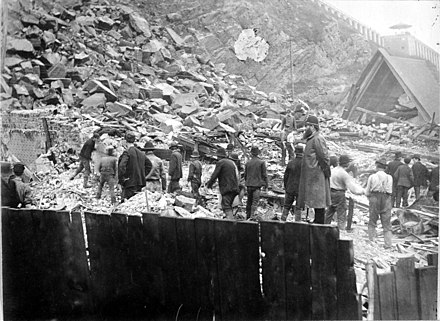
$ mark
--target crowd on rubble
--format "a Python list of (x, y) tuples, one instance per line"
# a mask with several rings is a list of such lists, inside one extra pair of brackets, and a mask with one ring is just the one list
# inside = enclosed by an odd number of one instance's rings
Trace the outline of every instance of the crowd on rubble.
[[(428, 186), (428, 195), (438, 201), (439, 191), (439, 165), (431, 170), (421, 163), (419, 155), (403, 156), (401, 152), (396, 152), (394, 160), (388, 163), (383, 157), (375, 161), (376, 171), (370, 175), (365, 188), (356, 181), (357, 169), (349, 155), (330, 155), (326, 140), (320, 130), (319, 118), (311, 114), (299, 125), (300, 117), (288, 112), (282, 121), (281, 139), (282, 151), (281, 163), (285, 166), (284, 177), (284, 186), (285, 194), (281, 220), (285, 222), (291, 212), (295, 221), (302, 221), (302, 210), (313, 209), (314, 219), (311, 223), (318, 224), (331, 224), (334, 218), (339, 229), (351, 231), (354, 202), (348, 195), (367, 195), (369, 202), (368, 238), (371, 242), (375, 240), (377, 220), (381, 220), (386, 249), (392, 247), (391, 208), (408, 207), (408, 190), (414, 188), (417, 201), (421, 196), (421, 187)], [(154, 154), (155, 147), (152, 141), (147, 141), (142, 149), (136, 146), (136, 135), (128, 131), (125, 134), (125, 149), (118, 159), (114, 154), (115, 148), (111, 146), (106, 147), (106, 155), (95, 162), (94, 168), (99, 177), (96, 198), (100, 200), (104, 186), (108, 186), (112, 205), (118, 204), (115, 189), (118, 183), (121, 187), (120, 203), (123, 203), (139, 193), (153, 192), (178, 194), (181, 188), (183, 157), (178, 142), (172, 142), (169, 147), (171, 152), (167, 174), (162, 159)], [(260, 221), (257, 210), (263, 192), (269, 188), (269, 180), (266, 163), (260, 156), (261, 149), (255, 145), (250, 146), (250, 157), (243, 166), (234, 145), (230, 142), (226, 148), (217, 148), (215, 168), (206, 184), (207, 189), (212, 189), (218, 180), (220, 206), (226, 219), (233, 220), (246, 195), (246, 219), (252, 221)], [(2, 178), (2, 206), (29, 208), (36, 207), (30, 186), (22, 178), (26, 167), (21, 163), (15, 163), (13, 167), (13, 174), (7, 179)], [(100, 138), (99, 132), (95, 132), (92, 137), (85, 142), (79, 154), (79, 161), (77, 169), (69, 179), (73, 180), (82, 172), (83, 189), (90, 189), (91, 162), (96, 143)], [(202, 199), (201, 193), (203, 164), (200, 160), (199, 150), (194, 149), (190, 157), (189, 172), (186, 178), (191, 188), (191, 195), (199, 204)], [(288, 165), (284, 160), (289, 157)]]

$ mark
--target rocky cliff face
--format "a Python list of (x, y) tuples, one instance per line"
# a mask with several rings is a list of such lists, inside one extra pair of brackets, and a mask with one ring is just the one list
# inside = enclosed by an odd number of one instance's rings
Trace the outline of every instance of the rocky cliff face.
[[(356, 80), (374, 52), (374, 48), (355, 31), (342, 21), (336, 21), (315, 3), (307, 0), (255, 0), (249, 1), (239, 0), (151, 0), (141, 1), (91, 1), (97, 4), (126, 5), (137, 7), (137, 11), (153, 25), (170, 25), (187, 43), (191, 43), (193, 52), (217, 64), (223, 64), (229, 73), (241, 75), (248, 84), (265, 93), (272, 92), (289, 95), (294, 91), (295, 97), (305, 100), (314, 106), (330, 109), (340, 103), (348, 93), (350, 87)], [(236, 44), (243, 30), (254, 30), (255, 37), (264, 42), (264, 54), (255, 52), (256, 48), (249, 48), (252, 52), (248, 57), (259, 56), (255, 60), (251, 58), (244, 60), (243, 47), (249, 46), (248, 43)], [(59, 4), (70, 7), (78, 0), (41, 1), (36, 0), (33, 5), (37, 7), (50, 7)], [(292, 72), (295, 84), (292, 86)], [(242, 51), (237, 52), (237, 46)]]
[[(175, 13), (176, 20), (168, 22), (182, 34), (192, 34), (199, 42), (199, 50), (209, 57), (216, 63), (223, 63), (229, 72), (242, 75), (249, 84), (263, 91), (290, 94), (292, 90), (291, 75), (291, 62), (293, 63), (294, 85), (295, 95), (319, 106), (329, 108), (340, 102), (347, 93), (351, 84), (356, 81), (375, 49), (354, 30), (344, 23), (329, 16), (317, 4), (307, 0), (256, 0), (252, 1), (220, 0), (209, 1), (203, 0), (170, 0), (166, 1), (150, 0), (150, 9), (154, 8), (159, 15)], [(257, 35), (265, 40), (269, 45), (268, 53), (265, 59), (259, 62), (249, 59), (245, 61), (239, 60), (234, 49), (234, 44), (244, 29), (254, 29)]]

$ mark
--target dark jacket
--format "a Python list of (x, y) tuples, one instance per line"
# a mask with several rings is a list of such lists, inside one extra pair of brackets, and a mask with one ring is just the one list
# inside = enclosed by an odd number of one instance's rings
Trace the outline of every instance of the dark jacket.
[(118, 166), (118, 178), (119, 182), (122, 186), (126, 188), (134, 186), (140, 186), (144, 187), (146, 185), (146, 181), (145, 176), (150, 172), (152, 168), (152, 164), (150, 160), (146, 157), (145, 153), (141, 151), (137, 148), (132, 146), (125, 150), (122, 154), (119, 159)]
[(170, 157), (169, 166), (169, 170), (168, 174), (169, 174), (171, 180), (178, 180), (183, 177), (182, 176), (182, 157), (181, 153), (176, 150), (174, 151), (173, 151)]
[(299, 190), (299, 186), (301, 174), (302, 159), (302, 155), (300, 155), (290, 161), (287, 165), (284, 175), (284, 185), (285, 191), (286, 193), (291, 194), (298, 195)]
[(211, 188), (217, 178), (218, 178), (219, 184), (220, 194), (223, 195), (230, 192), (234, 192), (239, 193), (239, 185), (237, 171), (238, 171), (236, 166), (232, 160), (225, 158), (218, 160), (215, 169), (211, 177), (207, 183), (207, 187)]
[(413, 186), (414, 184), (414, 178), (413, 173), (409, 165), (405, 164), (400, 166), (399, 166), (394, 174), (394, 178), (397, 185), (398, 186), (404, 186), (409, 188)]
[(91, 155), (93, 151), (95, 148), (95, 141), (91, 138), (85, 142), (80, 152), (79, 156), (83, 157), (89, 160), (91, 160)]
[(201, 184), (202, 170), (202, 163), (198, 160), (193, 160), (195, 161), (191, 161), (189, 168), (188, 181), (193, 182), (199, 184)]
[(412, 166), (412, 170), (414, 177), (414, 186), (426, 186), (427, 184), (428, 177), (429, 173), (428, 170), (425, 165), (424, 165), (419, 161), (418, 161)]
[(265, 161), (262, 160), (256, 156), (252, 157), (245, 165), (244, 177), (246, 186), (251, 187), (261, 187), (263, 186), (268, 187), (268, 180)]
[(430, 182), (429, 189), (431, 191), (435, 191), (437, 186), (439, 185), (439, 166), (433, 168), (431, 172)]
[[(395, 160), (390, 162), (389, 162), (387, 166), (387, 170), (386, 173), (391, 175), (394, 179), (394, 174), (399, 166), (404, 165), (400, 160)], [(396, 183), (395, 180), (394, 183)]]
[(298, 207), (303, 208), (306, 206), (310, 208), (327, 208), (331, 203), (329, 178), (325, 176), (323, 166), (329, 166), (329, 159), (328, 150), (325, 139), (319, 132), (315, 132), (311, 137), (307, 138), (307, 141), (302, 162), (301, 174), (298, 198)]

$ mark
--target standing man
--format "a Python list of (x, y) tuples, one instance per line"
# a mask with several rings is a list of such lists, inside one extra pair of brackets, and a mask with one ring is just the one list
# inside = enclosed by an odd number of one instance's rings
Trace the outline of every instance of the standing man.
[(303, 158), (298, 200), (299, 207), (303, 208), (306, 206), (310, 208), (314, 208), (315, 216), (314, 223), (320, 224), (324, 224), (325, 220), (325, 208), (331, 204), (329, 177), (330, 179), (330, 170), (328, 149), (324, 137), (320, 134), (318, 118), (310, 114), (306, 121), (306, 130), (304, 134), (304, 139), (306, 139), (306, 145)]
[(211, 188), (215, 181), (218, 179), (220, 193), (222, 197), (221, 204), (222, 209), (225, 214), (227, 219), (233, 219), (233, 214), (232, 205), (235, 198), (239, 193), (239, 186), (238, 177), (237, 173), (236, 166), (233, 161), (227, 158), (226, 151), (224, 148), (219, 148), (217, 151), (217, 156), (219, 159), (216, 164), (215, 169), (211, 177), (207, 183), (207, 187)]
[(196, 198), (199, 201), (200, 197), (199, 189), (201, 185), (202, 179), (202, 164), (199, 159), (200, 157), (198, 150), (194, 150), (190, 157), (191, 159), (189, 170), (188, 178), (187, 179), (189, 183), (190, 181), (191, 187), (191, 191), (192, 193)]
[(385, 159), (380, 159), (376, 161), (376, 166), (377, 172), (369, 177), (366, 185), (365, 193), (369, 200), (369, 212), (368, 235), (370, 241), (374, 241), (376, 234), (376, 227), (377, 219), (380, 217), (384, 234), (385, 248), (392, 248), (391, 215), (392, 206), (391, 201), (392, 188), (393, 180), (391, 176), (385, 172), (387, 165)]
[(408, 191), (414, 184), (414, 176), (412, 170), (409, 165), (411, 158), (405, 156), (404, 161), (405, 164), (398, 167), (394, 174), (394, 179), (397, 185), (397, 190), (396, 207), (399, 208), (402, 200), (402, 205), (407, 208), (408, 204)]
[(413, 158), (415, 162), (412, 167), (412, 170), (414, 178), (414, 188), (415, 192), (416, 200), (420, 200), (420, 192), (421, 186), (427, 186), (427, 183), (429, 172), (427, 168), (424, 164), (421, 163), (420, 155), (416, 154), (413, 157)]
[(295, 127), (295, 119), (292, 114), (292, 110), (288, 109), (286, 113), (286, 116), (282, 119), (281, 128), (281, 135), (280, 133), (281, 142), (282, 154), (281, 165), (284, 166), (286, 165), (286, 156), (288, 152), (290, 157), (291, 156), (293, 151), (293, 147), (288, 143), (287, 138), (288, 136), (292, 131)]
[(145, 153), (140, 150), (134, 145), (135, 139), (135, 135), (129, 132), (124, 136), (127, 143), (127, 148), (120, 157), (118, 163), (118, 176), (119, 182), (122, 188), (121, 198), (121, 202), (132, 197), (144, 187), (146, 186), (146, 180), (145, 178), (152, 168), (152, 162), (146, 157)]
[(144, 150), (148, 159), (149, 159), (152, 164), (152, 168), (150, 172), (146, 175), (146, 187), (148, 191), (161, 192), (166, 192), (166, 175), (164, 169), (162, 160), (154, 154), (155, 147), (152, 142), (148, 141), (144, 146)]
[(109, 190), (111, 198), (111, 203), (114, 204), (116, 203), (116, 198), (114, 189), (117, 182), (116, 173), (117, 175), (117, 159), (114, 155), (114, 150), (112, 146), (107, 149), (107, 155), (101, 158), (96, 166), (98, 175), (100, 175), (100, 180), (96, 197), (98, 199), (100, 199), (102, 194), (102, 189), (105, 183), (107, 183), (109, 187)]
[(399, 151), (395, 153), (395, 157), (394, 160), (387, 164), (387, 173), (391, 175), (393, 178), (392, 200), (392, 207), (394, 207), (396, 203), (397, 189), (397, 181), (398, 180), (394, 179), (394, 174), (399, 166), (404, 165), (401, 161), (402, 153)]
[(168, 187), (168, 193), (173, 193), (176, 191), (181, 189), (179, 183), (181, 177), (182, 179), (182, 162), (183, 158), (181, 154), (179, 149), (179, 145), (175, 142), (172, 142), (169, 148), (173, 151), (172, 152), (169, 163), (169, 171), (168, 173), (170, 177), (170, 183)]
[(252, 157), (245, 165), (244, 177), (247, 190), (246, 218), (254, 220), (256, 219), (255, 215), (258, 205), (260, 199), (261, 187), (268, 188), (268, 180), (265, 161), (261, 160), (258, 156), (260, 153), (259, 147), (253, 146), (251, 149), (251, 155)]
[(354, 181), (353, 177), (349, 175), (347, 171), (351, 161), (348, 155), (341, 155), (339, 159), (339, 165), (331, 169), (330, 185), (331, 191), (331, 204), (326, 215), (326, 224), (330, 224), (335, 213), (337, 214), (337, 222), (339, 230), (346, 230), (347, 212), (347, 205), (345, 193), (347, 189), (354, 194), (362, 195), (364, 192), (363, 188)]
[[(10, 176), (7, 184), (9, 192), (9, 204), (4, 205), (16, 208), (30, 208), (34, 202), (32, 196), (32, 191), (28, 183), (25, 183), (23, 179), (23, 174), (25, 169), (25, 165), (21, 163), (16, 163), (13, 167), (13, 175)], [(3, 192), (3, 185), (2, 187), (2, 194)]]
[[(286, 221), (292, 207), (294, 201), (297, 200), (299, 188), (299, 184), (301, 175), (301, 170), (303, 155), (304, 146), (298, 145), (295, 149), (295, 153), (296, 157), (289, 162), (286, 168), (284, 175), (284, 180), (285, 196), (283, 212), (281, 218), (282, 221)], [(294, 211), (295, 221), (301, 221), (301, 210), (298, 206), (298, 204), (295, 204)]]
[(80, 163), (78, 168), (75, 172), (73, 176), (70, 177), (70, 180), (72, 180), (84, 169), (85, 169), (84, 176), (84, 181), (83, 186), (84, 188), (88, 188), (92, 187), (88, 184), (89, 177), (91, 172), (90, 162), (92, 153), (95, 149), (95, 143), (99, 138), (100, 136), (96, 131), (93, 135), (93, 137), (86, 141), (83, 146), (81, 150), (79, 155), (79, 159)]

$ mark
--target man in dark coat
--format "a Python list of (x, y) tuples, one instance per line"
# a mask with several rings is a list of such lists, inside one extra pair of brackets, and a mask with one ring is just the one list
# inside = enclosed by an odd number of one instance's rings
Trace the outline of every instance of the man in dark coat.
[(179, 149), (179, 145), (175, 142), (172, 142), (169, 148), (173, 151), (170, 157), (169, 165), (169, 169), (168, 173), (170, 177), (170, 183), (168, 187), (168, 192), (171, 193), (181, 189), (179, 183), (179, 182), (182, 177), (182, 164), (183, 158), (181, 154)]
[(260, 199), (261, 187), (268, 188), (268, 180), (266, 167), (266, 163), (258, 157), (260, 151), (258, 147), (254, 146), (251, 149), (251, 153), (252, 157), (245, 165), (244, 177), (247, 190), (246, 219), (256, 220), (255, 214)]
[(235, 198), (239, 193), (239, 186), (237, 168), (233, 161), (227, 158), (226, 150), (223, 148), (219, 148), (217, 151), (217, 156), (219, 159), (216, 164), (214, 172), (209, 180), (206, 184), (207, 188), (211, 188), (215, 181), (218, 179), (220, 193), (222, 197), (221, 204), (222, 209), (228, 219), (233, 219), (233, 214), (232, 205)]
[(323, 136), (320, 134), (318, 118), (310, 114), (306, 121), (306, 130), (303, 137), (307, 140), (303, 158), (298, 198), (298, 202), (300, 209), (306, 206), (310, 208), (314, 208), (315, 216), (314, 223), (320, 224), (324, 224), (326, 207), (330, 206), (331, 202), (329, 176), (330, 178), (329, 154), (326, 142)]
[[(301, 174), (301, 170), (302, 162), (304, 147), (301, 145), (297, 145), (295, 148), (295, 153), (296, 157), (290, 161), (287, 165), (284, 175), (284, 179), (285, 197), (283, 211), (281, 218), (282, 221), (286, 221), (291, 209), (292, 209), (293, 202), (297, 199)], [(295, 216), (295, 221), (301, 221), (301, 210), (296, 204), (293, 212)]]
[(402, 200), (402, 206), (407, 207), (408, 205), (408, 190), (413, 186), (414, 182), (414, 178), (413, 173), (409, 165), (411, 159), (407, 157), (404, 160), (405, 164), (398, 167), (394, 174), (394, 180), (396, 181), (397, 185), (396, 207), (399, 208)]
[(439, 194), (439, 166), (437, 165), (436, 167), (432, 169), (430, 176), (429, 195), (431, 195), (433, 196), (434, 200), (438, 201)]
[(93, 137), (86, 141), (83, 146), (81, 150), (79, 155), (79, 159), (80, 163), (78, 168), (75, 172), (73, 176), (70, 177), (70, 180), (73, 180), (84, 168), (85, 170), (83, 180), (84, 180), (83, 185), (84, 188), (88, 188), (92, 187), (88, 184), (89, 177), (91, 172), (91, 168), (90, 165), (92, 152), (95, 150), (95, 143), (99, 138), (100, 136), (96, 131), (93, 135)]
[(194, 196), (199, 201), (200, 197), (199, 189), (201, 185), (202, 181), (202, 164), (199, 159), (200, 157), (198, 150), (194, 150), (190, 157), (191, 158), (191, 162), (189, 167), (188, 180), (187, 178), (188, 181), (191, 185), (191, 191)]
[(416, 199), (417, 200), (421, 199), (420, 198), (420, 192), (421, 186), (427, 186), (427, 183), (429, 172), (427, 168), (424, 164), (421, 163), (420, 155), (416, 154), (413, 158), (415, 162), (412, 167), (412, 171), (414, 176), (414, 188)]
[(135, 137), (133, 133), (126, 133), (125, 139), (128, 145), (126, 150), (121, 155), (118, 162), (118, 176), (119, 182), (122, 188), (121, 201), (123, 201), (130, 198), (142, 190), (142, 188), (146, 186), (146, 177), (152, 168), (152, 162), (146, 157), (145, 153), (140, 150), (134, 145)]
[(391, 175), (393, 178), (392, 198), (392, 207), (394, 207), (396, 203), (397, 191), (397, 181), (398, 180), (394, 179), (394, 174), (399, 166), (404, 165), (401, 161), (402, 154), (401, 152), (397, 152), (396, 151), (394, 160), (388, 163), (387, 168), (387, 174)]

